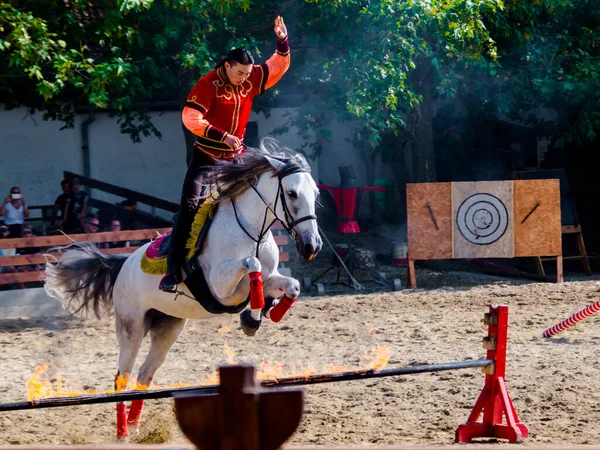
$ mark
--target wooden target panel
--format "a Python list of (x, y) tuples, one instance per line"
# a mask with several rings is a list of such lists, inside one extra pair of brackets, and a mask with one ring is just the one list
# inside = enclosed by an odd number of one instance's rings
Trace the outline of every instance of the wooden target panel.
[(421, 184), (407, 184), (407, 210), (408, 218), (407, 227), (409, 258), (415, 260), (442, 259), (452, 259), (452, 183), (423, 183)]
[(560, 186), (558, 178), (553, 180), (520, 180), (514, 181), (514, 218), (515, 240), (515, 256), (557, 256), (562, 254), (561, 212), (560, 195)]
[[(526, 256), (562, 256), (562, 241), (559, 179), (542, 180), (529, 180), (407, 184), (407, 216), (409, 272), (414, 280), (414, 260), (462, 258), (508, 258)], [(560, 257), (556, 264), (563, 263)]]

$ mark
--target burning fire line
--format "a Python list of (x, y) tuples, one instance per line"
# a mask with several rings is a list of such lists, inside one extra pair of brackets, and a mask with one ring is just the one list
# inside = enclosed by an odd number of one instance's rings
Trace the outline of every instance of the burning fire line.
[[(219, 380), (217, 372), (199, 384), (193, 384), (177, 383), (166, 386), (161, 386), (153, 383), (150, 387), (139, 384), (134, 376), (123, 377), (119, 376), (116, 382), (116, 389), (101, 392), (91, 389), (80, 391), (68, 389), (62, 379), (58, 377), (53, 383), (46, 374), (48, 368), (45, 364), (36, 367), (33, 375), (26, 383), (29, 401), (35, 403), (45, 399), (99, 395), (103, 396), (132, 391), (146, 391), (169, 390), (181, 388), (217, 387)], [(257, 380), (264, 381), (264, 385), (278, 385), (281, 379), (290, 380), (309, 380), (311, 376), (350, 372), (363, 372), (367, 371), (378, 372), (386, 366), (389, 359), (389, 349), (378, 346), (365, 356), (369, 362), (366, 366), (350, 369), (342, 366), (332, 365), (324, 368), (319, 372), (310, 364), (297, 370), (295, 366), (281, 363), (272, 364), (262, 361), (257, 371)], [(233, 352), (225, 341), (224, 345), (228, 360), (228, 364), (236, 364)], [(291, 370), (285, 371), (286, 367), (290, 367)]]
[[(337, 372), (329, 374), (314, 374), (314, 375), (263, 380), (260, 386), (267, 387), (284, 387), (323, 383), (358, 380), (423, 373), (444, 371), (480, 367), (488, 367), (494, 364), (494, 359), (479, 359), (445, 363), (405, 367), (381, 370), (369, 369), (346, 372)], [(64, 397), (40, 399), (35, 402), (30, 401), (4, 404), (0, 404), (0, 412), (39, 408), (81, 405), (104, 403), (111, 403), (134, 400), (168, 398), (184, 392), (192, 392), (194, 396), (204, 396), (218, 394), (218, 386), (212, 385), (200, 387), (183, 387), (183, 388), (117, 392), (112, 394), (86, 395), (74, 397)]]

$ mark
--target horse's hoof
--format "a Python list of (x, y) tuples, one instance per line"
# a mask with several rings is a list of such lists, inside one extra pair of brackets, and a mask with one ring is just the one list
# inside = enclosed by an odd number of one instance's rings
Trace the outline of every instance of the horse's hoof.
[(243, 332), (248, 336), (254, 336), (259, 328), (261, 324), (261, 320), (255, 320), (251, 315), (251, 310), (246, 308), (240, 315), (240, 322)]

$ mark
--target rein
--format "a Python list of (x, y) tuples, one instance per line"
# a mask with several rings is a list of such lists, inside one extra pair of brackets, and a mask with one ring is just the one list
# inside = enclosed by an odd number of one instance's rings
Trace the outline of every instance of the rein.
[[(294, 227), (303, 222), (309, 220), (316, 220), (317, 216), (313, 214), (302, 217), (298, 219), (294, 220), (286, 201), (282, 185), (282, 179), (289, 175), (306, 171), (294, 169), (282, 173), (278, 177), (278, 190), (276, 196), (274, 208), (272, 208), (257, 189), (255, 185), (249, 184), (259, 197), (266, 207), (262, 226), (257, 238), (254, 238), (243, 225), (240, 221), (237, 211), (235, 200), (231, 199), (233, 208), (237, 223), (248, 237), (257, 244), (256, 252), (257, 259), (259, 255), (259, 248), (261, 243), (275, 221), (279, 220), (286, 231), (296, 242), (297, 234)], [(281, 220), (276, 213), (278, 200), (280, 201), (284, 212), (284, 216), (285, 220)], [(274, 219), (267, 225), (267, 218), (269, 210), (274, 215)]]

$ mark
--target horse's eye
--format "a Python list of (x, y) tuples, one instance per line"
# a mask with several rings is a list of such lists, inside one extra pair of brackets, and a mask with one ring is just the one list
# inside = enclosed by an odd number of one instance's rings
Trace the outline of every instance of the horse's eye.
[(288, 195), (290, 199), (294, 200), (298, 198), (298, 195), (296, 191), (294, 191), (290, 190), (289, 192), (288, 190)]

